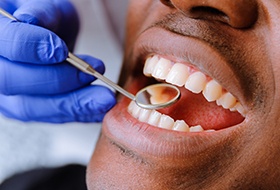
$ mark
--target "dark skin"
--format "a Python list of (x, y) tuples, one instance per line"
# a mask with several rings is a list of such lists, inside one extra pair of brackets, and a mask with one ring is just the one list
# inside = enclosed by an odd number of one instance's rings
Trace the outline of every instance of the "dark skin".
[[(154, 54), (160, 55), (173, 61), (186, 62), (220, 83), (225, 89), (233, 94), (243, 106), (247, 113), (242, 120), (233, 121), (231, 125), (217, 128), (215, 132), (211, 133), (200, 132), (194, 133), (187, 133), (161, 129), (139, 121), (131, 116), (127, 111), (129, 100), (121, 96), (118, 103), (107, 115), (104, 120), (102, 133), (88, 168), (87, 181), (89, 189), (217, 189), (280, 189), (280, 143), (279, 139), (280, 131), (280, 67), (279, 63), (280, 51), (280, 1), (276, 0), (220, 0), (195, 1), (187, 0), (143, 0), (139, 1), (131, 0), (129, 6), (124, 63), (121, 84), (128, 90), (134, 93), (152, 81), (142, 74), (144, 62), (149, 55)], [(189, 108), (193, 112), (199, 107), (208, 107), (208, 103), (201, 105), (199, 100), (190, 106), (188, 101), (183, 98), (174, 107), (163, 111), (175, 117), (180, 113), (185, 114)], [(188, 119), (207, 123), (204, 118), (207, 113), (200, 117), (198, 112)], [(187, 55), (191, 55), (194, 61), (199, 59), (199, 63), (186, 60)], [(213, 106), (212, 113), (218, 113), (213, 109), (220, 109)], [(240, 116), (230, 115), (235, 118)], [(199, 99), (199, 94), (195, 99)]]

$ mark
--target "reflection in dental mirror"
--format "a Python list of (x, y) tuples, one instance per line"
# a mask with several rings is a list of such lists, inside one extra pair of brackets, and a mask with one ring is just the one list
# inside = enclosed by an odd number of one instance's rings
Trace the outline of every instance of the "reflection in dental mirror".
[(180, 90), (175, 86), (169, 84), (163, 83), (159, 84), (156, 84), (145, 87), (136, 94), (135, 99), (136, 104), (141, 107), (147, 109), (157, 109), (166, 107), (171, 105), (177, 101), (180, 97)]

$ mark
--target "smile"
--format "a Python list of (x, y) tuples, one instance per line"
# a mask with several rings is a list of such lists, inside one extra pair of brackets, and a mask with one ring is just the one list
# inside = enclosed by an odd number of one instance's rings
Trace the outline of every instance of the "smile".
[[(237, 99), (229, 92), (224, 88), (214, 79), (206, 75), (197, 69), (193, 67), (183, 63), (178, 63), (164, 58), (158, 55), (154, 55), (148, 57), (145, 62), (143, 72), (145, 76), (155, 78), (156, 80), (172, 84), (176, 86), (181, 87), (181, 91), (186, 90), (190, 93), (195, 94), (202, 97), (208, 102), (213, 104), (214, 103), (221, 108), (229, 112), (240, 115), (244, 118), (246, 115), (246, 111)], [(173, 114), (165, 114), (160, 111), (143, 109), (138, 106), (132, 101), (128, 107), (128, 112), (135, 118), (141, 122), (143, 122), (153, 126), (165, 129), (183, 132), (212, 132), (219, 129), (225, 127), (216, 127), (206, 126), (205, 121), (202, 125), (198, 123), (193, 126), (189, 124), (188, 120), (182, 119), (175, 119), (171, 116), (169, 116)], [(212, 117), (216, 117), (213, 114)]]
[(246, 124), (250, 119), (250, 105), (244, 96), (244, 88), (242, 88), (242, 81), (236, 70), (232, 68), (224, 55), (216, 49), (212, 48), (209, 44), (197, 39), (173, 34), (168, 31), (157, 28), (152, 28), (142, 33), (137, 39), (131, 48), (131, 52), (125, 57), (125, 61), (130, 64), (126, 65), (123, 73), (128, 76), (124, 76), (123, 87), (130, 92), (135, 94), (141, 89), (148, 85), (160, 82), (172, 84), (178, 86), (181, 93), (181, 98), (171, 106), (156, 110), (149, 110), (140, 108), (124, 96), (119, 96), (118, 104), (105, 116), (103, 123), (102, 132), (106, 138), (123, 148), (127, 149), (140, 155), (146, 155), (164, 158), (182, 157), (183, 158), (200, 153), (211, 148), (219, 146), (232, 141), (241, 133), (246, 129)]

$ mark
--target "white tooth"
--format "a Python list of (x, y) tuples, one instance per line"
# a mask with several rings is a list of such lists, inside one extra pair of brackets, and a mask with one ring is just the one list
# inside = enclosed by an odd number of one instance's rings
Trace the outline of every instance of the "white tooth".
[(229, 109), (232, 113), (233, 112), (237, 111), (237, 110), (235, 106)]
[(222, 106), (223, 108), (228, 109), (233, 107), (236, 103), (236, 99), (231, 93), (227, 92), (225, 93), (217, 100), (217, 104)]
[(205, 130), (199, 125), (191, 127), (190, 128), (190, 132), (201, 132)]
[(155, 68), (155, 67), (159, 60), (158, 56), (152, 56), (154, 57), (150, 57), (146, 60), (143, 71), (144, 75), (149, 76), (151, 76)]
[(140, 113), (141, 109), (140, 107), (136, 105), (136, 104), (135, 102), (132, 110), (132, 113), (131, 114), (136, 118), (138, 118)]
[(205, 132), (215, 132), (215, 130), (213, 129), (208, 129), (210, 130), (205, 130)]
[(237, 102), (235, 106), (236, 110), (243, 116), (245, 117), (247, 113), (246, 112), (243, 106), (238, 102)]
[(158, 127), (166, 129), (172, 129), (172, 128), (174, 124), (174, 118), (173, 120), (170, 116), (164, 115), (162, 115), (159, 122)]
[(148, 120), (148, 124), (155, 126), (158, 126), (158, 124), (160, 120), (162, 114), (161, 114), (158, 112), (154, 110), (153, 109), (150, 115)]
[(189, 76), (189, 71), (187, 66), (183, 64), (179, 63), (175, 63), (177, 64), (174, 64), (167, 76), (166, 81), (166, 82), (179, 86), (183, 86), (186, 82)]
[(128, 107), (128, 112), (132, 114), (135, 104), (135, 102), (133, 101), (131, 101)]
[(185, 88), (186, 88), (192, 92), (195, 93), (200, 93), (204, 88), (206, 84), (206, 77), (203, 73), (199, 72), (194, 72), (196, 73), (191, 74), (188, 78), (185, 84)]
[(172, 66), (172, 65), (171, 61), (163, 58), (160, 58), (160, 59), (156, 65), (152, 74), (152, 76), (158, 79), (162, 79), (162, 80), (166, 79), (167, 75), (169, 72)]
[(221, 97), (222, 93), (222, 89), (221, 85), (216, 82), (215, 80), (212, 80), (208, 82), (205, 87), (203, 91), (203, 94), (207, 101), (210, 102), (215, 101)]
[(147, 109), (141, 109), (139, 116), (139, 121), (143, 122), (147, 122), (152, 111)]
[(241, 102), (236, 102), (236, 103), (231, 109), (230, 107), (230, 111), (235, 112), (236, 111), (240, 113), (241, 115), (245, 117), (246, 116), (246, 112), (244, 108), (240, 103)]
[(186, 122), (182, 120), (178, 120), (174, 123), (173, 130), (178, 131), (185, 132), (189, 132), (189, 127), (186, 123)]

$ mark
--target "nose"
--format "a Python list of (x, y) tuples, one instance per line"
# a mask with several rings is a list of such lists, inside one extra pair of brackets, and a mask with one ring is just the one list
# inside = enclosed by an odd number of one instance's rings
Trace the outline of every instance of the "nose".
[(256, 0), (161, 0), (162, 3), (170, 7), (178, 9), (182, 12), (187, 16), (191, 18), (208, 20), (213, 21), (219, 21), (227, 24), (235, 28), (247, 28), (253, 25), (257, 21), (258, 13), (258, 5)]

